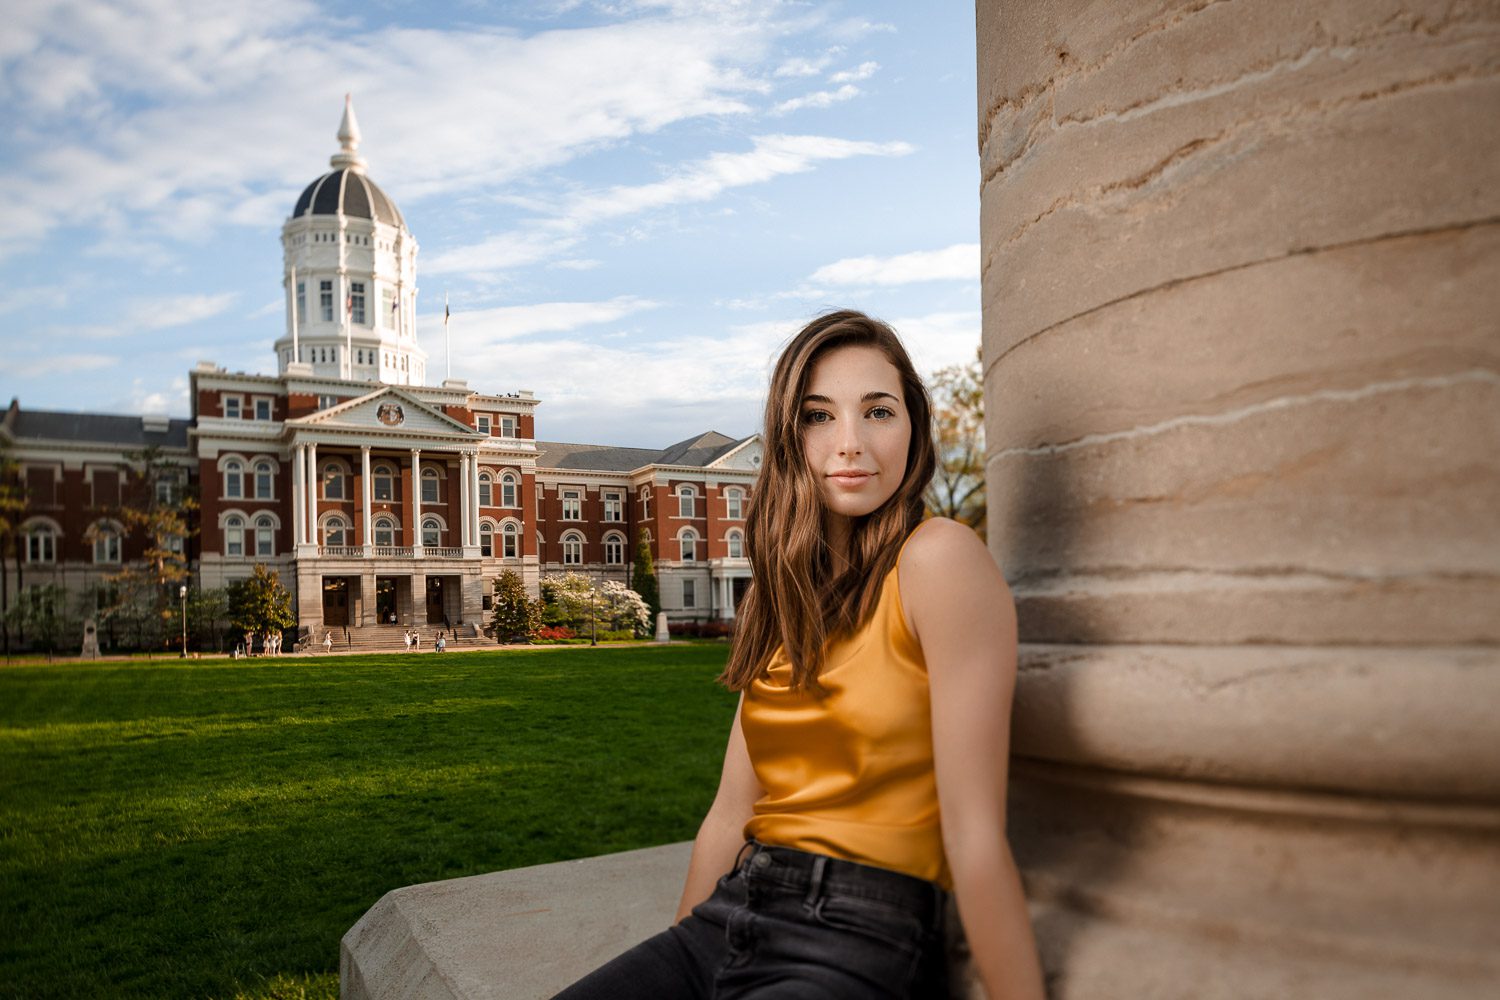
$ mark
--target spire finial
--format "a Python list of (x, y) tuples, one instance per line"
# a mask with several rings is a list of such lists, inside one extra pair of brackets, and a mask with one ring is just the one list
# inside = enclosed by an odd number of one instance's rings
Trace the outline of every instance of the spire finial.
[(337, 136), (341, 146), (341, 151), (330, 159), (331, 166), (335, 169), (348, 169), (363, 173), (367, 161), (356, 152), (362, 138), (352, 104), (352, 95), (346, 92), (344, 110)]

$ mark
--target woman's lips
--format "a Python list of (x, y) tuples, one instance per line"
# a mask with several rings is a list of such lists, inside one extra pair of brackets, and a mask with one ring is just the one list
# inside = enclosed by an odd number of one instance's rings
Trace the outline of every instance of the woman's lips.
[(835, 485), (847, 488), (854, 488), (862, 485), (872, 477), (873, 473), (854, 470), (846, 470), (829, 474), (828, 479)]

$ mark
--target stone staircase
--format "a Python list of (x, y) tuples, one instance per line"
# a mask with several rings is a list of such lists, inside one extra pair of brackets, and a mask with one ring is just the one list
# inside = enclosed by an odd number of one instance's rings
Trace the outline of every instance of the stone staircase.
[[(333, 637), (332, 653), (405, 653), (406, 647), (403, 636), (409, 627), (384, 625), (342, 627), (334, 626), (326, 629), (319, 625), (311, 630), (311, 637), (299, 641), (298, 648), (317, 654), (324, 653), (324, 632), (331, 632)], [(419, 653), (434, 652), (437, 635), (442, 631), (447, 637), (446, 650), (453, 651), (493, 645), (495, 641), (480, 632), (476, 635), (476, 626), (465, 623), (446, 630), (442, 625), (423, 625), (412, 628), (421, 638)]]

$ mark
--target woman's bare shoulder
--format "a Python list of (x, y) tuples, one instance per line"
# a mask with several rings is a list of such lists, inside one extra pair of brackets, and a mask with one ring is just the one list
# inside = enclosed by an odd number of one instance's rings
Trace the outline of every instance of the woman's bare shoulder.
[(1008, 587), (986, 545), (969, 526), (947, 518), (932, 518), (920, 525), (907, 544), (900, 561), (899, 576), (902, 593), (909, 610), (950, 608), (955, 600), (966, 604), (975, 599), (990, 601), (1008, 594)]
[(908, 541), (901, 560), (903, 571), (909, 566), (925, 569), (935, 565), (940, 567), (948, 560), (955, 558), (974, 558), (977, 554), (989, 558), (988, 549), (972, 528), (947, 517), (934, 517), (922, 522)]

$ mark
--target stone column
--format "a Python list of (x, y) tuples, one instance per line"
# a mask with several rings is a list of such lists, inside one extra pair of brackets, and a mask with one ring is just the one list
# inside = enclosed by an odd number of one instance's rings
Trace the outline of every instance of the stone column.
[(307, 448), (307, 502), (307, 541), (312, 544), (318, 544), (318, 477), (316, 443), (308, 443)]
[(360, 504), (362, 524), (362, 553), (367, 559), (373, 555), (373, 544), (371, 536), (372, 524), (373, 488), (371, 478), (371, 450), (369, 446), (361, 446), (361, 487)]
[(479, 499), (479, 456), (477, 452), (469, 455), (469, 492), (470, 504), (468, 510), (469, 536), (469, 545), (478, 546), (480, 542), (479, 535), (480, 512)]
[(411, 532), (409, 536), (413, 542), (413, 555), (419, 559), (423, 554), (421, 519), (421, 499), (422, 487), (420, 461), (420, 449), (412, 448), (411, 454), (413, 481), (411, 515)]
[(293, 454), (292, 471), (293, 526), (294, 534), (293, 543), (294, 549), (305, 542), (306, 525), (304, 481), (305, 475), (305, 448), (301, 445), (295, 445)]
[(459, 481), (458, 500), (456, 507), (459, 546), (466, 547), (470, 546), (469, 527), (469, 515), (471, 504), (469, 490), (469, 457), (467, 453), (460, 452), (457, 472)]
[(977, 16), (989, 542), (1016, 595), (1022, 645), (1013, 734), (1011, 832), (1055, 997), (1477, 997), (1500, 980), (1500, 580), (1500, 30), (1493, 5), (1328, 0), (1311, 15), (1302, 3), (1100, 5), (1079, 0), (979, 0)]

